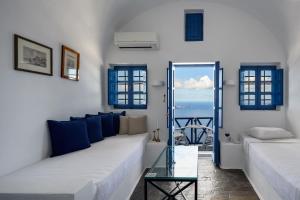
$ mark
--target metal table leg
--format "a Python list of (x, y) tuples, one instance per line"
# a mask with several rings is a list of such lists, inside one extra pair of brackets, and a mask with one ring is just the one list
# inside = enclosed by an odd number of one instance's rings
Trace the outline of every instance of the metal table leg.
[(198, 192), (198, 181), (196, 179), (195, 184), (195, 188), (194, 186), (195, 190), (195, 200), (197, 200)]
[(147, 200), (147, 195), (148, 197), (147, 192), (147, 182), (148, 181), (144, 180), (144, 200)]
[[(180, 182), (178, 185), (176, 180), (175, 182), (176, 186), (171, 191), (167, 191), (162, 188), (158, 185), (154, 183), (155, 181), (156, 180), (146, 181), (145, 179), (144, 192), (144, 199), (147, 200), (147, 186), (148, 182), (165, 195), (166, 196), (162, 198), (162, 200), (169, 199), (176, 199), (176, 196), (180, 193), (185, 200), (186, 198), (183, 193), (184, 190), (194, 183), (195, 185), (195, 199), (197, 200), (197, 181), (188, 181)], [(178, 186), (185, 182), (186, 183), (188, 183), (182, 187), (182, 188)], [(173, 182), (171, 181), (166, 181), (167, 182)], [(162, 181), (162, 182), (166, 182), (164, 181)]]

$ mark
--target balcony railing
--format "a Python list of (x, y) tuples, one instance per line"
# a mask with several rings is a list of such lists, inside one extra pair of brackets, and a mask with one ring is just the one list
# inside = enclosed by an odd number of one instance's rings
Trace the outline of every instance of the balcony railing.
[[(213, 117), (175, 117), (175, 126), (177, 129), (186, 127), (190, 125), (202, 125), (208, 127), (212, 129), (213, 127)], [(203, 144), (208, 134), (208, 130), (204, 128), (187, 128), (184, 130), (187, 137), (187, 143), (190, 144)]]

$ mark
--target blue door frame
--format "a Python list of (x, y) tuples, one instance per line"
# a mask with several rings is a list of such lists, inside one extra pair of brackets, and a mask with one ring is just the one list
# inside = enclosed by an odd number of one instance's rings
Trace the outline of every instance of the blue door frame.
[(213, 161), (216, 166), (219, 166), (220, 164), (220, 149), (219, 130), (219, 107), (220, 109), (219, 101), (220, 103), (219, 99), (220, 77), (220, 72), (222, 73), (221, 69), (220, 68), (220, 62), (216, 62), (215, 64), (214, 77), (214, 124), (213, 128), (214, 134), (213, 157)]
[(169, 135), (168, 144), (170, 146), (174, 146), (174, 137), (173, 137), (175, 121), (174, 117), (175, 113), (174, 91), (175, 89), (174, 77), (175, 73), (175, 68), (172, 62), (170, 60), (169, 65), (167, 72), (167, 98), (168, 110), (167, 108), (168, 116), (168, 131)]

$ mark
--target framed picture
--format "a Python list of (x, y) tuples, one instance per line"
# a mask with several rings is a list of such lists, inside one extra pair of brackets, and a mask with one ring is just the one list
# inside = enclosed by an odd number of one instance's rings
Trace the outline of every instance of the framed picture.
[(53, 65), (52, 48), (49, 47), (31, 40), (25, 38), (15, 34), (14, 37), (14, 55), (15, 69), (17, 70), (35, 73), (47, 75), (52, 76), (53, 74)]
[(78, 81), (79, 81), (79, 72), (80, 58), (80, 54), (74, 50), (70, 48), (63, 45), (62, 48), (62, 52), (61, 71), (61, 77), (64, 78), (71, 80)]

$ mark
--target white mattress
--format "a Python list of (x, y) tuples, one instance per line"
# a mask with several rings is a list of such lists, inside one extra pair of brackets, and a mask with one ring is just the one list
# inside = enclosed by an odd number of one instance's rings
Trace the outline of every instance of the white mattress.
[(148, 133), (129, 136), (123, 135), (107, 138), (103, 141), (93, 144), (91, 148), (76, 152), (53, 158), (49, 158), (8, 175), (0, 178), (0, 199), (20, 199), (25, 200), (29, 199), (34, 200), (38, 199), (49, 200), (56, 199), (65, 200), (74, 199), (90, 200), (94, 199), (101, 200), (108, 200), (114, 191), (119, 185), (121, 181), (126, 175), (132, 163), (144, 150), (146, 142), (148, 141)]
[(269, 140), (268, 141), (255, 139), (256, 138), (245, 137), (243, 141), (244, 145), (244, 149), (249, 162), (257, 167), (261, 172), (269, 183), (283, 200), (300, 200), (300, 143), (298, 139)]
[(259, 143), (300, 143), (300, 139), (291, 138), (285, 139), (280, 139), (266, 140), (262, 140), (249, 136), (246, 135), (242, 137), (242, 142), (244, 151), (248, 157), (250, 144)]

